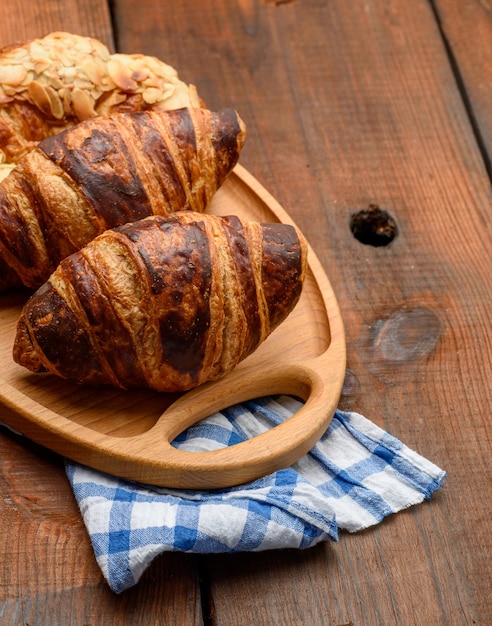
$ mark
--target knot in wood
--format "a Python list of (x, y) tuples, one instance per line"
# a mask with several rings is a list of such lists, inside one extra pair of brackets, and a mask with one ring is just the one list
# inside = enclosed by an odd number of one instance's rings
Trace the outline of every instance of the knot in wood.
[(362, 210), (352, 214), (350, 220), (350, 228), (353, 235), (357, 240), (366, 245), (371, 245), (375, 247), (386, 246), (397, 236), (398, 232), (396, 221), (387, 211), (382, 209), (377, 204), (370, 204), (367, 209)]

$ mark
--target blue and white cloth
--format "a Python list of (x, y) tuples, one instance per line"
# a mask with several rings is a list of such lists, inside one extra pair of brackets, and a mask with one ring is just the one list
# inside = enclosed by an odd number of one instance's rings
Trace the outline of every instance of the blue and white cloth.
[[(339, 528), (354, 532), (378, 523), (386, 516), (421, 502), (442, 486), (445, 476), (444, 471), (359, 414), (337, 411), (326, 433), (310, 452), (292, 466), (241, 486), (211, 491), (164, 489), (130, 482), (66, 461), (66, 470), (91, 540), (97, 561), (111, 589), (118, 593), (135, 585), (155, 557), (166, 551), (209, 553), (252, 551), (283, 548), (306, 548), (326, 540), (337, 541)], [(299, 401), (286, 396), (259, 399), (234, 406), (213, 415), (187, 430), (172, 444), (182, 449), (201, 451), (232, 445), (258, 434), (291, 416), (301, 405)]]

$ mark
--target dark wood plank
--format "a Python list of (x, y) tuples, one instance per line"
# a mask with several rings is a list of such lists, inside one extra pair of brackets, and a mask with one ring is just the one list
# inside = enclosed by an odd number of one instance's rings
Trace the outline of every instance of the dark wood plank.
[[(120, 596), (110, 591), (98, 567), (83, 523), (64, 471), (62, 459), (0, 428), (0, 602), (0, 623), (15, 626), (23, 624), (61, 626), (72, 624), (127, 624), (147, 626), (154, 623), (177, 624), (202, 624), (198, 571), (195, 556), (169, 555), (156, 561), (151, 570), (145, 574), (139, 586)], [(96, 37), (114, 50), (111, 21), (106, 3), (95, 0), (70, 0), (35, 3), (27, 0), (14, 0), (0, 4), (0, 46), (40, 36), (55, 30), (63, 30)]]
[(0, 46), (26, 41), (27, 39), (40, 37), (53, 31), (65, 31), (98, 38), (112, 50), (114, 49), (114, 42), (110, 15), (107, 3), (96, 0), (69, 0), (65, 3), (57, 1), (30, 3), (23, 0), (11, 0), (0, 7)]
[(490, 86), (492, 79), (492, 5), (482, 0), (469, 0), (465, 3), (458, 0), (434, 0), (437, 16), (452, 57), (456, 64), (458, 79), (462, 85), (465, 102), (469, 109), (490, 175), (492, 171), (492, 103), (490, 97)]
[(61, 460), (52, 454), (11, 434), (2, 428), (0, 432), (0, 457), (2, 461), (0, 472), (0, 532), (3, 540), (0, 544), (0, 618), (1, 624), (48, 624), (56, 626), (87, 624), (125, 623), (146, 626), (161, 616), (164, 624), (202, 624), (200, 596), (196, 591), (196, 564), (193, 556), (173, 554), (156, 560), (151, 571), (145, 573), (139, 586), (117, 597), (110, 591), (96, 563), (84, 525), (63, 471)]
[[(360, 411), (448, 470), (448, 485), (427, 504), (400, 514), (373, 529), (305, 554), (280, 553), (209, 558), (208, 569), (216, 624), (238, 624), (254, 613), (255, 623), (370, 624), (484, 624), (491, 613), (490, 481), (486, 477), (490, 454), (491, 348), (490, 339), (490, 183), (429, 1), (281, 2), (173, 2), (149, 0), (144, 11), (133, 0), (119, 0), (114, 4), (119, 46), (123, 51), (139, 48), (173, 63), (184, 79), (195, 83), (209, 107), (235, 106), (248, 124), (249, 136), (241, 161), (282, 203), (306, 233), (328, 271), (338, 295), (347, 330), (349, 375), (342, 406)], [(353, 238), (349, 228), (350, 215), (372, 203), (392, 212), (400, 233), (389, 247), (364, 246)], [(490, 86), (481, 86), (490, 100)]]

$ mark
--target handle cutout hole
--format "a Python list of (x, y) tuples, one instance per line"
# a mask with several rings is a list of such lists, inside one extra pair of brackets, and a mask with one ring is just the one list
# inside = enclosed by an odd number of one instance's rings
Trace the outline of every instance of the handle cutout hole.
[(304, 401), (293, 396), (280, 395), (263, 397), (245, 401), (221, 410), (198, 422), (179, 434), (171, 443), (174, 448), (189, 452), (206, 452), (232, 446), (253, 438), (277, 426), (294, 416), (304, 405)]

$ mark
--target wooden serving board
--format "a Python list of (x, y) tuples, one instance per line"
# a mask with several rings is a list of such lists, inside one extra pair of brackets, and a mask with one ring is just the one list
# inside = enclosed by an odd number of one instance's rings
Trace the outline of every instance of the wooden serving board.
[[(159, 486), (198, 489), (212, 489), (240, 484), (292, 464), (312, 447), (328, 427), (337, 406), (345, 374), (345, 339), (339, 309), (329, 281), (313, 251), (309, 249), (309, 267), (301, 299), (292, 313), (259, 348), (226, 377), (183, 394), (164, 394), (151, 391), (126, 391), (76, 386), (50, 374), (32, 374), (13, 362), (12, 349), (17, 321), (22, 306), (29, 294), (24, 292), (0, 296), (0, 352), (2, 359), (0, 378), (0, 420), (29, 438), (68, 458), (114, 475)], [(288, 394), (300, 397), (306, 402), (294, 416), (263, 434), (228, 448), (204, 452), (179, 451), (171, 445), (173, 439), (191, 425), (221, 409), (242, 401), (271, 394)], [(285, 211), (242, 166), (237, 166), (215, 197), (209, 211), (219, 215), (234, 214), (259, 221), (293, 223)]]

